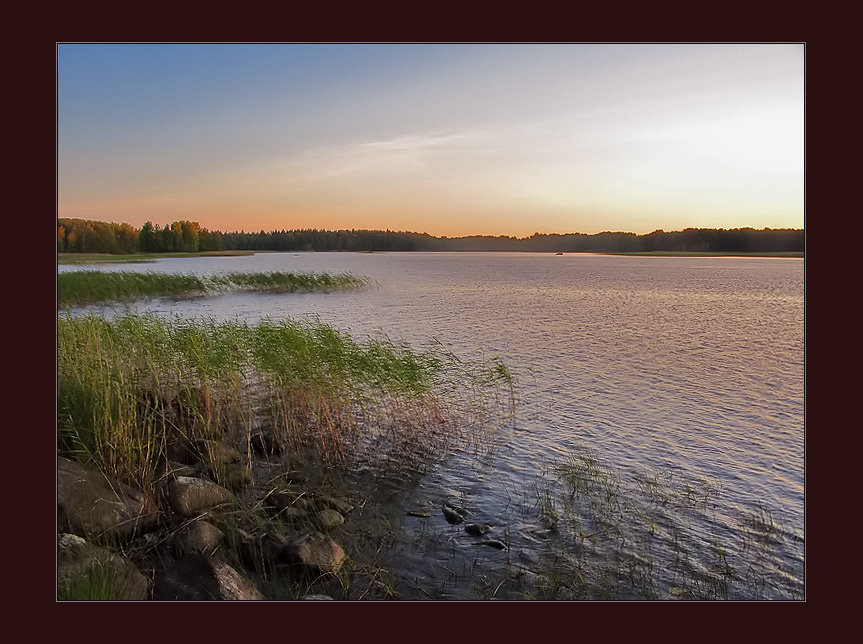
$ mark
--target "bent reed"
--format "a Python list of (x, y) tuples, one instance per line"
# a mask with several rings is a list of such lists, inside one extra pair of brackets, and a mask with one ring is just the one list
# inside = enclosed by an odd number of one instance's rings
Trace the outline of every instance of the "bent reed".
[(298, 273), (280, 272), (244, 273), (232, 272), (206, 277), (188, 274), (144, 272), (107, 272), (91, 270), (60, 272), (57, 277), (57, 289), (58, 307), (75, 306), (111, 301), (126, 301), (140, 298), (165, 296), (176, 297), (198, 296), (234, 290), (249, 290), (273, 293), (331, 291), (360, 288), (366, 285), (366, 280), (349, 274), (332, 275), (325, 273)]

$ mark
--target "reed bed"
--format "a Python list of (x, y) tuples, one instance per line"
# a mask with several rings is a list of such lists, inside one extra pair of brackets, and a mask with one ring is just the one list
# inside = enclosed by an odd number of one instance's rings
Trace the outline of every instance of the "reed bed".
[(390, 464), (438, 454), (452, 437), (494, 417), (504, 419), (512, 410), (503, 405), (511, 400), (512, 377), (501, 363), (485, 369), (469, 368), (442, 350), (417, 351), (385, 340), (371, 339), (361, 342), (323, 323), (265, 320), (254, 326), (238, 321), (192, 320), (128, 314), (109, 319), (96, 315), (58, 316), (58, 447), (61, 453), (94, 466), (114, 477), (152, 491), (172, 444), (231, 435), (249, 445), (254, 431), (270, 431), (284, 452), (316, 456), (326, 462), (346, 464), (365, 458), (385, 458)]
[(59, 307), (84, 305), (110, 301), (126, 301), (150, 297), (193, 297), (229, 291), (258, 291), (271, 293), (333, 291), (361, 288), (367, 282), (361, 278), (346, 274), (270, 272), (254, 273), (225, 273), (207, 277), (188, 274), (144, 272), (110, 272), (83, 270), (59, 273), (57, 279), (57, 294)]

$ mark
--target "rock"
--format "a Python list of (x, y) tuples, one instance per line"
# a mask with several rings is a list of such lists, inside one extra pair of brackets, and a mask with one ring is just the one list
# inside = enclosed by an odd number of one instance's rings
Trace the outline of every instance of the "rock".
[(253, 477), (251, 468), (243, 463), (243, 455), (236, 449), (224, 443), (218, 441), (202, 439), (196, 442), (196, 446), (205, 465), (207, 473), (221, 484), (231, 489), (239, 489), (252, 483)]
[(330, 508), (343, 515), (349, 514), (354, 509), (352, 505), (345, 500), (326, 495), (319, 495), (314, 498), (314, 502), (317, 507), (321, 509)]
[(463, 519), (469, 516), (470, 512), (464, 508), (454, 505), (449, 501), (445, 501), (444, 506), (450, 511), (460, 515)]
[(154, 599), (163, 601), (242, 600), (262, 600), (265, 598), (254, 585), (229, 565), (214, 558), (198, 554), (190, 554), (157, 571), (154, 586)]
[(467, 533), (476, 536), (481, 536), (489, 532), (492, 528), (492, 526), (485, 524), (476, 524), (472, 523), (470, 524), (466, 524), (464, 528)]
[(224, 535), (221, 530), (211, 523), (202, 520), (200, 521), (195, 521), (183, 528), (177, 535), (175, 539), (175, 544), (179, 552), (186, 554), (194, 553), (212, 555), (221, 545), (224, 539)]
[(252, 469), (241, 463), (233, 463), (225, 465), (219, 470), (215, 472), (218, 479), (224, 486), (231, 489), (238, 490), (252, 484), (253, 480)]
[(216, 507), (229, 503), (233, 500), (233, 496), (229, 490), (211, 481), (205, 479), (179, 476), (168, 484), (168, 495), (173, 510), (182, 517), (191, 518)]
[(289, 544), (288, 540), (280, 536), (265, 534), (263, 536), (250, 534), (237, 528), (229, 539), (230, 543), (236, 550), (245, 566), (257, 570), (269, 569), (273, 563), (282, 557), (282, 553)]
[(306, 512), (315, 511), (315, 505), (307, 498), (303, 492), (287, 489), (275, 489), (266, 498), (266, 504), (271, 507), (279, 511), (283, 510), (287, 508), (292, 508)]
[(202, 439), (196, 442), (196, 446), (200, 453), (204, 461), (211, 470), (217, 470), (226, 465), (238, 463), (242, 461), (242, 454), (236, 449), (222, 442), (212, 440)]
[(69, 600), (145, 600), (149, 598), (149, 582), (133, 563), (127, 559), (106, 549), (90, 543), (75, 534), (58, 534), (57, 572), (58, 586), (58, 597)]
[(486, 539), (477, 543), (477, 545), (484, 545), (496, 548), (496, 549), (503, 550), (507, 549), (506, 544), (501, 541), (494, 539)]
[(62, 532), (69, 532), (91, 539), (105, 538), (110, 539), (115, 538), (126, 539), (151, 529), (158, 520), (158, 510), (155, 503), (141, 491), (108, 478), (96, 471), (64, 458), (58, 456), (57, 481), (58, 528)]
[(340, 569), (346, 557), (344, 550), (330, 538), (321, 532), (313, 532), (301, 536), (293, 540), (288, 547), (286, 553), (291, 563), (297, 565), (310, 574), (337, 573)]
[(287, 521), (292, 523), (302, 521), (308, 518), (308, 512), (299, 508), (289, 506), (281, 510), (278, 510), (275, 516), (284, 521)]
[(445, 504), (442, 508), (445, 517), (448, 523), (452, 524), (456, 524), (461, 523), (464, 519), (464, 517), (454, 509), (446, 505)]
[(155, 573), (154, 590), (153, 596), (155, 600), (164, 601), (194, 601), (217, 600), (219, 596), (219, 586), (207, 557), (193, 554), (184, 557), (166, 567), (159, 570)]
[(333, 597), (323, 594), (309, 594), (302, 597), (301, 599), (305, 601), (334, 601)]
[(264, 596), (251, 582), (229, 565), (216, 559), (211, 559), (213, 570), (219, 585), (219, 599), (235, 601), (264, 600)]
[(326, 508), (314, 514), (314, 522), (317, 527), (322, 530), (329, 530), (338, 526), (344, 523), (344, 517), (338, 512), (330, 508)]

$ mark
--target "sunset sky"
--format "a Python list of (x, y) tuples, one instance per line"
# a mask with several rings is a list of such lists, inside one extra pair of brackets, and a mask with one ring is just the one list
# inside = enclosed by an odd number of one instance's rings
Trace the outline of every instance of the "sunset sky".
[(355, 228), (405, 230), (452, 236), (482, 234), (526, 236), (536, 232), (574, 232), (678, 230), (688, 227), (804, 228), (804, 44), (59, 44), (57, 67), (57, 156), (58, 216), (140, 225), (190, 219), (214, 231)]

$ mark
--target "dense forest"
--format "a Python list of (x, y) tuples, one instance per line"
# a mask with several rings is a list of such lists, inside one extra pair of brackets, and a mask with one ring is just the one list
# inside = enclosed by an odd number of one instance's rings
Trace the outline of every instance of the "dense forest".
[(129, 225), (79, 219), (59, 218), (58, 223), (57, 251), (70, 253), (200, 252), (230, 250), (259, 251), (516, 251), (563, 252), (804, 252), (805, 236), (803, 229), (689, 229), (671, 232), (659, 230), (643, 235), (625, 232), (603, 232), (596, 234), (535, 234), (524, 238), (503, 236), (436, 237), (423, 233), (370, 230), (343, 230), (333, 231), (312, 229), (250, 232), (230, 232), (210, 231), (191, 221), (178, 221), (163, 226), (147, 221), (139, 231)]

